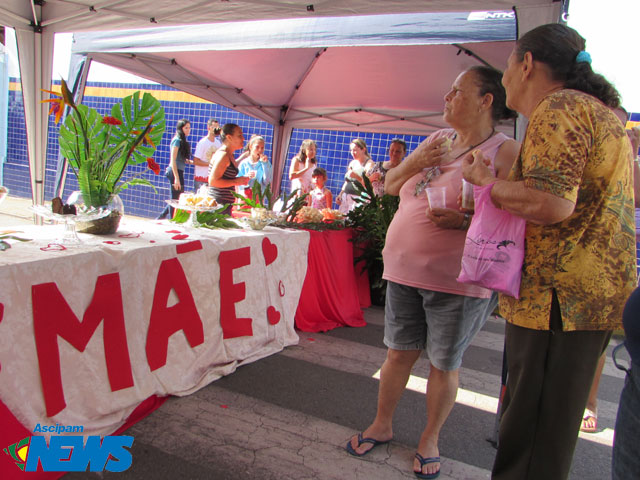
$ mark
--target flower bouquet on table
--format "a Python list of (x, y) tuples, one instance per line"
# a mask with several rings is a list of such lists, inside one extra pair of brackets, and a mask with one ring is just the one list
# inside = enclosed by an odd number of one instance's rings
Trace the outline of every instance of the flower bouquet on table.
[(298, 190), (296, 189), (288, 195), (283, 193), (280, 197), (276, 197), (271, 190), (270, 183), (263, 189), (259, 183), (255, 182), (251, 190), (251, 198), (243, 196), (242, 194), (234, 193), (240, 211), (245, 210), (250, 210), (250, 216), (244, 221), (253, 229), (262, 229), (268, 224), (272, 224), (278, 226), (291, 226), (300, 210), (306, 205), (308, 194), (297, 197)]
[(121, 102), (112, 106), (111, 115), (102, 116), (94, 109), (81, 104), (76, 104), (66, 82), (61, 80), (61, 93), (45, 90), (55, 97), (42, 101), (52, 103), (49, 114), (55, 114), (56, 124), (60, 121), (65, 105), (72, 109), (59, 129), (59, 144), (62, 155), (67, 159), (78, 182), (80, 195), (74, 195), (74, 201), (80, 212), (84, 209), (109, 208), (111, 214), (84, 225), (78, 224), (78, 230), (90, 233), (114, 233), (123, 213), (122, 204), (117, 194), (132, 185), (144, 185), (156, 190), (152, 183), (141, 177), (146, 169), (141, 169), (126, 179), (122, 179), (126, 168), (131, 165), (144, 164), (157, 175), (160, 171), (158, 164), (151, 158), (162, 138), (165, 128), (164, 110), (159, 101), (149, 93), (136, 92), (123, 98)]

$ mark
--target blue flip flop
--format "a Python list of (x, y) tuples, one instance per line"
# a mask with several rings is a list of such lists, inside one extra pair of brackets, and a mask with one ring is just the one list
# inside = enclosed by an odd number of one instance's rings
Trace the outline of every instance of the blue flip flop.
[[(439, 456), (437, 457), (430, 457), (424, 458), (417, 452), (415, 456), (420, 463), (421, 470), (423, 466), (430, 463), (436, 463), (441, 461)], [(430, 474), (418, 472), (413, 471), (417, 478), (430, 480), (435, 479), (440, 475), (440, 471)]]
[(392, 440), (383, 441), (379, 441), (375, 439), (371, 438), (363, 438), (362, 433), (358, 433), (357, 440), (358, 438), (358, 443), (357, 447), (361, 446), (364, 443), (369, 443), (373, 445), (372, 448), (363, 453), (359, 453), (353, 448), (351, 444), (351, 440), (349, 440), (345, 447), (348, 453), (354, 456), (360, 457), (365, 455), (373, 450), (377, 446), (389, 443)]

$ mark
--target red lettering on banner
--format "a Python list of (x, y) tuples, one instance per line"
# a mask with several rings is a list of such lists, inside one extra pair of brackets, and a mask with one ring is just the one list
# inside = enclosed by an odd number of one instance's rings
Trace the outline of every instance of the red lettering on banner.
[(84, 313), (82, 322), (80, 322), (63, 297), (55, 283), (45, 283), (32, 286), (32, 296), (34, 333), (47, 416), (54, 416), (66, 407), (61, 376), (60, 359), (57, 336), (63, 338), (79, 351), (83, 352), (98, 326), (103, 320), (103, 344), (109, 381), (112, 392), (133, 386), (133, 379), (127, 343), (119, 274), (113, 273), (98, 277), (91, 302)]
[(252, 318), (236, 318), (235, 303), (244, 300), (246, 295), (246, 287), (244, 281), (237, 284), (233, 283), (233, 270), (250, 264), (250, 247), (243, 247), (243, 248), (227, 251), (220, 252), (219, 256), (220, 278), (220, 322), (223, 333), (223, 339), (234, 338), (244, 336), (252, 336)]
[[(204, 342), (203, 324), (199, 315), (185, 274), (177, 257), (163, 261), (159, 269), (156, 281), (152, 308), (146, 343), (146, 354), (151, 372), (165, 365), (167, 354), (169, 338), (175, 333), (182, 330), (189, 344), (193, 348)], [(169, 296), (173, 289), (179, 300), (174, 306), (167, 307)]]

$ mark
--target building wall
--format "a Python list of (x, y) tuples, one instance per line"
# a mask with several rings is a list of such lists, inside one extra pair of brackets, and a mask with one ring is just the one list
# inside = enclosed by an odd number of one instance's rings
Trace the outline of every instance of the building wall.
[[(155, 185), (158, 191), (139, 186), (131, 187), (121, 193), (125, 206), (125, 213), (144, 217), (153, 218), (164, 208), (164, 200), (170, 198), (170, 186), (163, 173), (169, 161), (169, 145), (175, 131), (176, 122), (182, 118), (190, 119), (192, 127), (191, 134), (188, 138), (194, 153), (196, 142), (207, 133), (206, 122), (211, 117), (218, 119), (221, 125), (230, 122), (240, 125), (247, 140), (254, 134), (262, 135), (266, 141), (266, 153), (272, 150), (273, 130), (270, 124), (239, 113), (227, 108), (161, 85), (137, 84), (116, 84), (93, 82), (87, 84), (83, 103), (98, 110), (103, 115), (108, 113), (115, 102), (137, 90), (150, 91), (164, 106), (167, 129), (154, 157), (163, 170), (158, 177), (142, 166), (128, 167), (124, 174), (143, 170), (143, 176)], [(328, 185), (335, 197), (341, 188), (348, 163), (351, 159), (349, 152), (349, 143), (354, 138), (364, 138), (374, 161), (387, 160), (387, 151), (391, 140), (396, 135), (302, 129), (295, 129), (292, 134), (282, 181), (282, 190), (289, 192), (291, 183), (288, 178), (291, 158), (296, 155), (303, 140), (312, 138), (318, 145), (318, 165), (326, 169), (328, 173)], [(12, 195), (30, 198), (31, 194), (23, 105), (19, 81), (12, 80), (10, 84), (8, 121), (7, 162), (4, 166), (4, 185), (10, 189)], [(50, 200), (53, 196), (58, 158), (58, 128), (50, 116), (45, 183), (45, 200)], [(63, 199), (77, 188), (77, 181), (69, 169)], [(426, 137), (401, 135), (408, 145), (408, 151), (412, 150)], [(185, 175), (187, 191), (193, 189), (193, 166), (187, 165)]]

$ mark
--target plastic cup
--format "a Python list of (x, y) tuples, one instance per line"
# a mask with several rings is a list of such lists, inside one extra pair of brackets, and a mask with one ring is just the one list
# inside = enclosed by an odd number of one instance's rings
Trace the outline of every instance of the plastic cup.
[(426, 190), (430, 208), (432, 209), (437, 208), (446, 208), (446, 187), (427, 187)]
[(474, 210), (474, 205), (473, 184), (472, 184), (464, 179), (462, 179), (462, 195), (461, 206), (463, 209)]
[(254, 170), (250, 170), (248, 173), (248, 177), (251, 179), (255, 178), (256, 174), (256, 171)]

